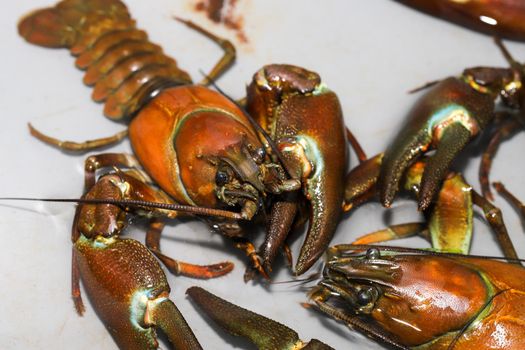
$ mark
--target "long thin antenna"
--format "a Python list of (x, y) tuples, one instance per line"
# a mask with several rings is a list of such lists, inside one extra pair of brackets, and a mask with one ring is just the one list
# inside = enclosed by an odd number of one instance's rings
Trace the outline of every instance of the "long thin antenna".
[(31, 201), (54, 202), (70, 203), (93, 204), (109, 204), (121, 206), (140, 207), (145, 207), (176, 211), (181, 211), (198, 215), (220, 217), (237, 220), (245, 220), (246, 218), (240, 213), (217, 209), (177, 204), (152, 202), (139, 200), (128, 200), (106, 199), (92, 199), (58, 198), (54, 199), (46, 198), (32, 198), (10, 197), (0, 197), (0, 201)]
[(463, 258), (475, 258), (491, 260), (502, 260), (510, 262), (525, 262), (525, 259), (517, 259), (509, 258), (498, 256), (474, 255), (457, 253), (445, 252), (440, 252), (429, 250), (413, 248), (398, 247), (378, 245), (359, 245), (344, 244), (335, 246), (336, 247), (348, 250), (361, 250), (365, 251), (369, 249), (376, 249), (384, 251), (392, 252), (409, 253), (421, 255), (440, 256), (446, 257)]

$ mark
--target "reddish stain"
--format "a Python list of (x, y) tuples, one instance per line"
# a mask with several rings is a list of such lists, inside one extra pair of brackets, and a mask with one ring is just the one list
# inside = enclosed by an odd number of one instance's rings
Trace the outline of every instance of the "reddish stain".
[(243, 29), (244, 22), (243, 18), (235, 14), (235, 10), (238, 0), (201, 0), (195, 6), (195, 10), (199, 12), (205, 12), (210, 20), (216, 23), (222, 23), (227, 28), (236, 32), (237, 39), (243, 43), (247, 43), (248, 39)]

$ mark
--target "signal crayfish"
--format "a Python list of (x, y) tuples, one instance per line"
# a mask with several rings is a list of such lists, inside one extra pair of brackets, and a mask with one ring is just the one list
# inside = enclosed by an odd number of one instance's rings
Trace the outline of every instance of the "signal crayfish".
[[(296, 192), (302, 188), (309, 201), (310, 226), (296, 265), (296, 273), (301, 274), (311, 267), (327, 247), (334, 232), (341, 212), (343, 179), (346, 171), (346, 135), (351, 135), (345, 128), (338, 98), (321, 81), (317, 74), (298, 67), (286, 65), (271, 65), (263, 67), (254, 77), (248, 89), (246, 104), (247, 113), (227, 97), (202, 86), (193, 84), (188, 74), (180, 69), (175, 61), (164, 54), (158, 45), (151, 43), (144, 32), (138, 29), (121, 1), (83, 3), (72, 0), (64, 0), (54, 7), (36, 11), (20, 21), (19, 34), (32, 44), (53, 48), (66, 47), (76, 56), (76, 67), (85, 70), (84, 83), (94, 87), (92, 99), (104, 103), (104, 114), (111, 119), (129, 122), (128, 130), (110, 137), (79, 143), (59, 140), (44, 134), (29, 125), (31, 134), (43, 142), (67, 151), (86, 151), (111, 145), (128, 135), (135, 155), (101, 154), (86, 160), (86, 191), (91, 188), (97, 169), (112, 167), (134, 168), (140, 166), (164, 192), (178, 203), (198, 208), (210, 216), (219, 216), (219, 220), (209, 219), (211, 226), (226, 236), (233, 237), (237, 246), (246, 251), (255, 269), (265, 276), (278, 249), (283, 245), (299, 209), (288, 210), (273, 204), (270, 221), (285, 221), (284, 230), (271, 228), (262, 253), (265, 269), (261, 265), (252, 243), (244, 238), (238, 220), (253, 220), (270, 196)], [(179, 20), (214, 41), (224, 50), (224, 55), (205, 78), (203, 84), (214, 81), (235, 60), (235, 50), (231, 43), (218, 37), (188, 21)], [(206, 208), (236, 208), (240, 211), (219, 214)], [(324, 123), (318, 122), (321, 115), (325, 118)]]
[[(64, 0), (55, 6), (35, 11), (20, 20), (18, 27), (19, 34), (30, 43), (51, 48), (68, 48), (76, 58), (76, 66), (85, 70), (84, 83), (94, 86), (92, 99), (104, 103), (104, 114), (111, 119), (130, 123), (128, 130), (109, 137), (81, 143), (64, 142), (44, 134), (30, 125), (31, 134), (42, 141), (66, 151), (86, 151), (111, 145), (129, 135), (135, 156), (118, 153), (104, 153), (88, 157), (85, 162), (85, 191), (78, 207), (73, 225), (72, 296), (79, 315), (84, 311), (79, 281), (83, 280), (84, 288), (99, 316), (120, 348), (157, 348), (155, 328), (160, 328), (177, 348), (201, 348), (174, 304), (167, 299), (170, 289), (155, 256), (173, 273), (200, 278), (223, 276), (233, 268), (230, 263), (200, 266), (175, 261), (159, 251), (160, 235), (164, 225), (159, 217), (176, 218), (179, 213), (205, 215), (211, 227), (234, 240), (236, 246), (247, 252), (255, 269), (266, 277), (278, 249), (286, 247), (284, 242), (297, 216), (304, 217), (298, 205), (290, 211), (272, 203), (271, 222), (285, 221), (284, 230), (272, 223), (260, 258), (238, 222), (251, 220), (278, 196), (303, 190), (308, 201), (310, 226), (295, 269), (298, 275), (310, 268), (323, 253), (335, 231), (341, 213), (342, 197), (341, 189), (346, 169), (346, 132), (337, 96), (322, 84), (318, 75), (301, 68), (284, 65), (266, 66), (257, 73), (249, 90), (246, 107), (267, 130), (269, 137), (238, 104), (221, 94), (199, 85), (193, 85), (189, 76), (138, 28), (121, 0), (97, 1)], [(220, 45), (225, 54), (204, 80), (204, 84), (216, 79), (236, 58), (232, 44), (187, 21), (179, 20)], [(132, 214), (149, 218), (147, 249), (137, 241), (119, 238)], [(298, 118), (286, 109), (305, 111), (305, 117)], [(97, 178), (97, 172), (106, 168), (115, 169)], [(320, 114), (330, 123), (325, 125), (318, 123)], [(275, 115), (263, 114), (274, 107)]]
[(525, 271), (523, 267), (497, 261), (483, 257), (442, 254), (404, 248), (348, 245), (330, 247), (322, 281), (308, 293), (313, 306), (337, 320), (393, 348), (406, 349), (491, 349), (516, 350), (525, 347), (525, 316), (523, 312), (525, 300)]

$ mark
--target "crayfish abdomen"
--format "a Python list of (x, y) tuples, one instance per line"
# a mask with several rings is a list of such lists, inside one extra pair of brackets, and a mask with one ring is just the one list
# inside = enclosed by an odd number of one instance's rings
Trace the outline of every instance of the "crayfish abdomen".
[(69, 49), (73, 55), (78, 56), (76, 63), (78, 68), (86, 70), (84, 81), (87, 85), (94, 85), (93, 100), (105, 102), (104, 114), (112, 119), (120, 119), (132, 116), (139, 110), (159, 91), (167, 86), (190, 84), (192, 80), (187, 73), (179, 68), (175, 60), (165, 55), (161, 47), (149, 41), (146, 33), (137, 29), (125, 5), (118, 0), (88, 2), (76, 0), (67, 0), (59, 3), (54, 7), (40, 10), (32, 13), (20, 21), (18, 29), (21, 36), (31, 43), (47, 47), (64, 47)]

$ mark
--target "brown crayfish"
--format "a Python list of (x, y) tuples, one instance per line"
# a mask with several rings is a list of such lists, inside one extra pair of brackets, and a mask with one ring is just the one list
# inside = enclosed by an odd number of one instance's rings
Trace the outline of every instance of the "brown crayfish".
[[(266, 276), (277, 249), (281, 248), (299, 209), (280, 210), (278, 204), (302, 196), (298, 191), (302, 188), (310, 204), (310, 228), (296, 267), (296, 273), (303, 273), (317, 260), (329, 243), (341, 214), (342, 196), (338, 189), (342, 186), (346, 169), (346, 134), (337, 97), (321, 83), (317, 74), (292, 66), (268, 66), (257, 74), (248, 96), (247, 109), (254, 113), (263, 106), (274, 107), (279, 112), (271, 116), (256, 115), (256, 119), (270, 135), (263, 138), (265, 133), (238, 104), (226, 97), (201, 85), (193, 85), (189, 76), (138, 28), (121, 0), (97, 1), (64, 0), (55, 6), (30, 13), (19, 22), (19, 32), (28, 42), (46, 47), (69, 49), (76, 58), (76, 66), (85, 71), (84, 83), (93, 87), (92, 99), (104, 103), (104, 112), (109, 118), (129, 123), (128, 130), (110, 137), (82, 143), (63, 142), (43, 134), (30, 126), (31, 133), (40, 140), (64, 150), (85, 151), (112, 144), (128, 135), (135, 155), (108, 153), (91, 156), (85, 162), (85, 193), (76, 214), (73, 230), (72, 294), (79, 314), (84, 310), (78, 280), (83, 280), (87, 292), (100, 317), (121, 348), (156, 348), (155, 328), (161, 328), (175, 346), (195, 348), (201, 347), (173, 303), (168, 299), (169, 287), (154, 254), (174, 273), (201, 278), (217, 277), (232, 269), (229, 263), (201, 266), (176, 261), (160, 252), (159, 243), (163, 217), (173, 218), (183, 213), (207, 215), (212, 227), (234, 240), (251, 257), (254, 267)], [(268, 203), (272, 203), (271, 220), (286, 220), (291, 224), (266, 240), (262, 256), (264, 268), (252, 244), (244, 237), (239, 221), (253, 219)], [(137, 241), (119, 238), (131, 214), (149, 217), (150, 221), (145, 247)], [(205, 83), (213, 80), (225, 70), (235, 58), (234, 46), (189, 22), (182, 22), (209, 37), (224, 49), (225, 54), (205, 79)], [(338, 129), (337, 137), (327, 143), (327, 136), (332, 130), (315, 122), (322, 111)], [(289, 107), (306, 113), (298, 120), (290, 119)], [(105, 168), (115, 169), (97, 178), (97, 171)], [(276, 106), (277, 94), (283, 106)], [(174, 331), (174, 324), (180, 325), (180, 331)], [(178, 204), (186, 207), (171, 211)], [(116, 310), (107, 306), (120, 305)], [(109, 272), (106, 265), (115, 266)], [(159, 204), (155, 210), (150, 203)]]
[(523, 313), (525, 298), (524, 282), (525, 271), (523, 267), (480, 257), (433, 253), (405, 248), (341, 245), (330, 248), (322, 280), (310, 293), (310, 299), (319, 310), (339, 321), (393, 348), (404, 349), (412, 348), (433, 350), (442, 349), (493, 349), (516, 350), (524, 347), (525, 318)]

